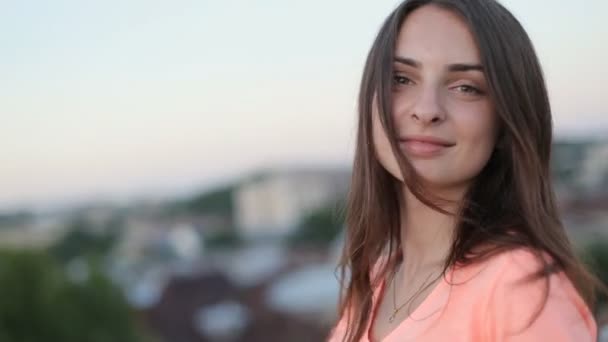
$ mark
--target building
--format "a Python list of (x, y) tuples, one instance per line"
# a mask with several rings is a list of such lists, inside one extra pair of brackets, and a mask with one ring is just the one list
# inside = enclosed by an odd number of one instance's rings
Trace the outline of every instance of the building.
[(243, 182), (235, 191), (234, 196), (235, 220), (237, 228), (244, 238), (279, 237), (287, 235), (295, 230), (302, 218), (314, 210), (341, 200), (345, 198), (350, 179), (350, 172), (343, 169), (285, 169), (265, 172), (251, 177)]

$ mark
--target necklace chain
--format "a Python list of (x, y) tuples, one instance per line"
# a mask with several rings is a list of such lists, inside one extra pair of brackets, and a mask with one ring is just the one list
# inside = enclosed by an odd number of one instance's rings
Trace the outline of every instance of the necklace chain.
[(397, 307), (396, 300), (396, 291), (395, 280), (397, 272), (396, 270), (393, 274), (392, 279), (393, 291), (393, 312), (389, 318), (389, 323), (392, 323), (394, 320), (399, 311), (414, 299), (419, 292), (423, 289), (426, 284), (427, 286), (426, 282), (431, 278), (431, 276), (434, 272), (429, 273), (429, 274), (418, 290), (408, 299), (402, 304)]

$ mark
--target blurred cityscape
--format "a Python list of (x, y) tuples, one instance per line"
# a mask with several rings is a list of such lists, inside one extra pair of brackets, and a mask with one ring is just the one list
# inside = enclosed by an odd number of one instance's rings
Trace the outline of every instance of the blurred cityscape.
[[(335, 319), (339, 291), (336, 267), (342, 245), (343, 207), (350, 179), (350, 170), (331, 168), (274, 168), (251, 174), (192, 196), (166, 201), (152, 200), (124, 205), (97, 203), (43, 213), (26, 210), (1, 214), (0, 219), (0, 316), (0, 341), (132, 341), (183, 342), (224, 341), (321, 341), (326, 337)], [(553, 175), (565, 225), (578, 250), (593, 264), (594, 270), (608, 284), (608, 140), (561, 140), (554, 144)], [(599, 325), (608, 326), (608, 312), (601, 308), (606, 299), (602, 297), (596, 313)]]

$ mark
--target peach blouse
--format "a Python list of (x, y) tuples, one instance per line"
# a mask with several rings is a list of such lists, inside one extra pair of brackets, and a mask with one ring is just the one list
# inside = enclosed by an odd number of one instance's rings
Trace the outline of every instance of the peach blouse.
[[(526, 327), (543, 303), (547, 283), (542, 279), (531, 282), (517, 282), (539, 268), (541, 263), (529, 249), (520, 248), (514, 250), (502, 252), (478, 264), (452, 268), (408, 318), (402, 322), (382, 340), (383, 342), (422, 341), (467, 341), (547, 341), (596, 342), (597, 326), (592, 314), (570, 281), (563, 272), (552, 274), (549, 283), (547, 303), (531, 326)], [(342, 317), (329, 335), (328, 342), (339, 342), (345, 334), (346, 320)], [(383, 282), (374, 292), (374, 312), (384, 287)], [(369, 332), (372, 318), (367, 324), (366, 334), (360, 341), (369, 342), (371, 336)]]

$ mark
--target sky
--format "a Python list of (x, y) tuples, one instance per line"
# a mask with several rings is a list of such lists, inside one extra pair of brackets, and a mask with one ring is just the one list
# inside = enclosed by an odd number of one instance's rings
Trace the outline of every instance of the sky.
[[(0, 211), (63, 205), (98, 199), (121, 201), (187, 193), (213, 187), (266, 167), (299, 166), (349, 166), (353, 155), (357, 88), (366, 55), (380, 24), (399, 1), (385, 0), (316, 0), (298, 1), (260, 0), (88, 1), (76, 0), (0, 1)], [(608, 23), (603, 17), (608, 11), (608, 1), (503, 0), (503, 4), (519, 18), (533, 40), (547, 78), (557, 136), (608, 133), (608, 103), (605, 98), (608, 75)]]

